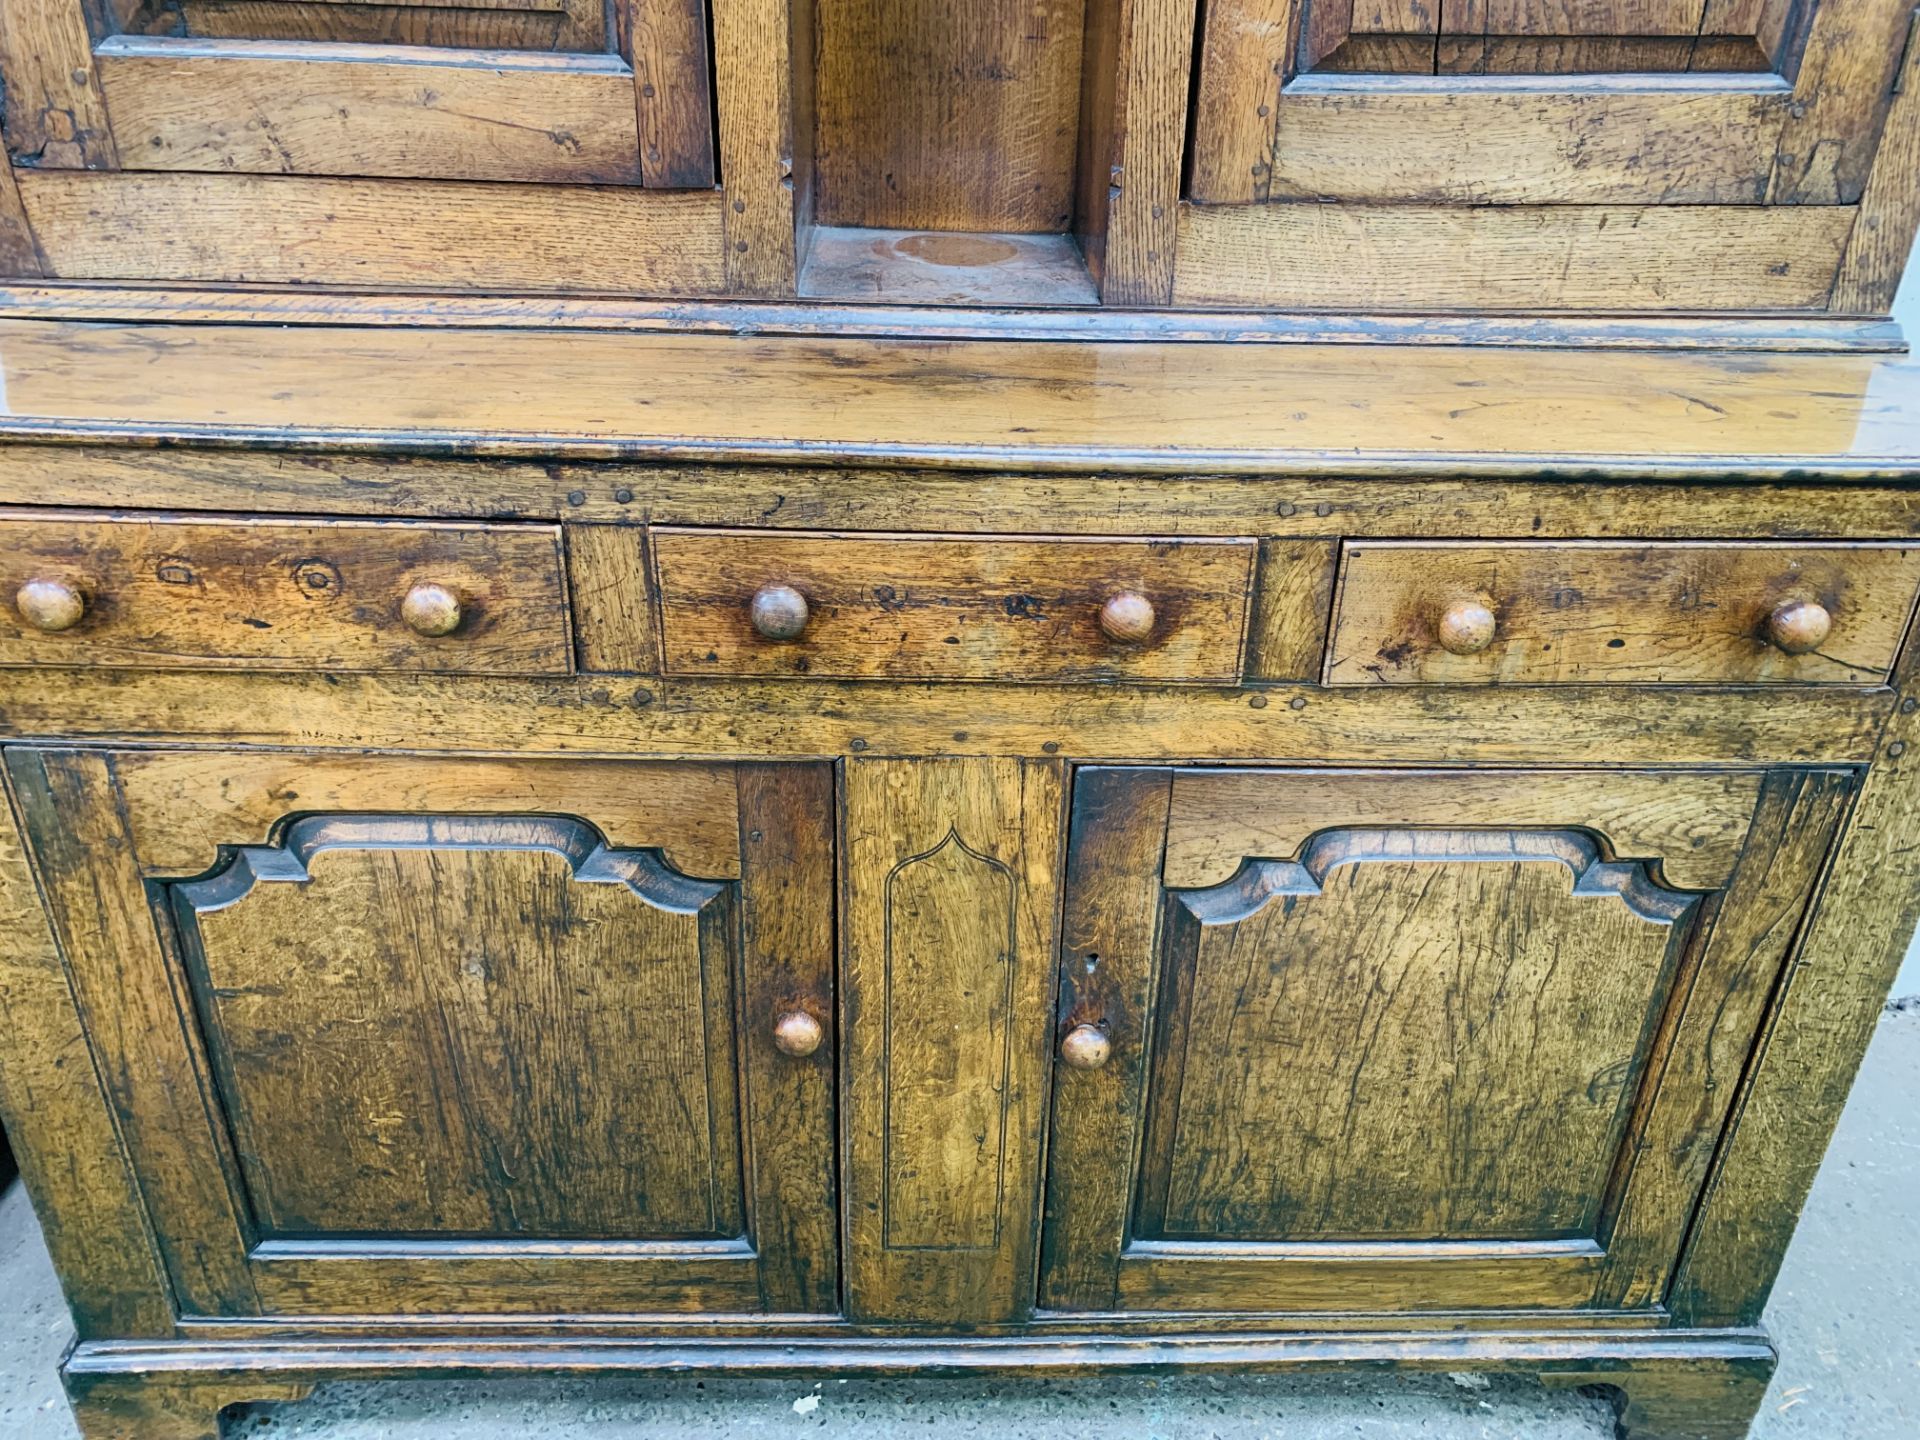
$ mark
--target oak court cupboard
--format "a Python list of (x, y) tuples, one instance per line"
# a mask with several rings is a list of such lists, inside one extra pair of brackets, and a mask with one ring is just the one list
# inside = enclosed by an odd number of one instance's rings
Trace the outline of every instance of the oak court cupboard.
[(1919, 908), (1920, 369), (1888, 311), (1920, 218), (1920, 49), (1912, 0), (1356, 0), (399, 0), (0, 0), (0, 1103), (79, 1332), (61, 1373), (86, 1440), (210, 1440), (226, 1412), (343, 1379), (572, 1374), (1073, 1374), (1111, 1369), (1516, 1371), (1608, 1393), (1641, 1440), (1744, 1436), (1776, 1359), (1759, 1314)]

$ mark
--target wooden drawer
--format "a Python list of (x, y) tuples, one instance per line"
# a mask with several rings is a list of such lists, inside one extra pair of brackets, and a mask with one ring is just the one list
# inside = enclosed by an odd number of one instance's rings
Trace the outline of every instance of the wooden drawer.
[[(1239, 677), (1255, 548), (1253, 541), (1024, 538), (662, 530), (652, 539), (667, 674), (1036, 681), (1116, 679), (1231, 682)], [(756, 596), (773, 611), (784, 598), (785, 616), (762, 611), (773, 637), (756, 628)]]
[(1368, 541), (1345, 545), (1325, 672), (1329, 684), (1498, 683), (1876, 683), (1886, 678), (1920, 585), (1920, 548), (1878, 543), (1817, 545), (1666, 542), (1414, 543)]
[(570, 670), (571, 646), (557, 526), (107, 517), (17, 512), (0, 516), (0, 664), (27, 664), (563, 674)]

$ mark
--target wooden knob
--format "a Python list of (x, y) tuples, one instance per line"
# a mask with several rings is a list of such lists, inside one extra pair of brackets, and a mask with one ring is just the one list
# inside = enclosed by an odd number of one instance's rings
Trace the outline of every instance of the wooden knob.
[(73, 585), (50, 579), (31, 579), (21, 586), (16, 595), (16, 608), (26, 623), (44, 632), (65, 631), (77, 625), (85, 613), (85, 598)]
[(419, 635), (431, 637), (444, 636), (453, 633), (463, 621), (462, 597), (448, 587), (435, 583), (421, 583), (412, 587), (402, 601), (401, 612), (404, 622)]
[(1772, 644), (1785, 653), (1795, 655), (1812, 652), (1825, 642), (1832, 628), (1832, 616), (1822, 604), (1810, 601), (1795, 601), (1780, 605), (1771, 612), (1767, 621), (1767, 634)]
[(1085, 1070), (1099, 1069), (1107, 1062), (1111, 1054), (1111, 1043), (1106, 1033), (1094, 1024), (1081, 1024), (1071, 1029), (1061, 1042), (1060, 1052), (1062, 1060), (1070, 1067)]
[(790, 640), (799, 636), (807, 625), (810, 613), (807, 600), (799, 591), (785, 584), (770, 584), (760, 588), (752, 598), (750, 613), (752, 626), (761, 636), (775, 640)]
[(780, 1016), (773, 1029), (773, 1036), (776, 1047), (788, 1055), (805, 1056), (813, 1054), (824, 1041), (824, 1028), (814, 1016), (803, 1011), (791, 1011)]
[(1114, 594), (1104, 603), (1099, 616), (1100, 627), (1109, 638), (1120, 643), (1135, 644), (1143, 642), (1151, 636), (1156, 620), (1154, 607), (1148, 598), (1136, 592), (1127, 591)]
[(1444, 649), (1455, 655), (1472, 655), (1484, 650), (1494, 641), (1497, 625), (1495, 615), (1484, 605), (1474, 600), (1462, 600), (1448, 606), (1440, 617), (1437, 628), (1439, 642)]

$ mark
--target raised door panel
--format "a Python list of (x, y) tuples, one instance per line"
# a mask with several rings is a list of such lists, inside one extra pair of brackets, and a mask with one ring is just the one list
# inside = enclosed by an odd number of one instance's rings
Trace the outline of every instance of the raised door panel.
[(1658, 1303), (1754, 1027), (1851, 789), (1846, 773), (1541, 772), (1501, 777), (1496, 787), (1434, 773), (1089, 770), (1077, 782), (1063, 949), (1061, 1027), (1101, 1030), (1111, 1057), (1094, 1069), (1062, 1064), (1056, 1084), (1042, 1303), (1061, 1309), (1361, 1310), (1644, 1309)]
[[(831, 775), (825, 767), (542, 763), (515, 777), (509, 763), (320, 758), (308, 777), (278, 757), (14, 753), (9, 758), (100, 1063), (113, 1082), (184, 1311), (217, 1315), (830, 1311), (836, 1308), (830, 1044), (780, 1046), (781, 1022), (799, 1014), (818, 1041), (832, 1018)], [(415, 811), (327, 808), (379, 790)], [(680, 873), (674, 855), (709, 855), (706, 877)], [(212, 862), (182, 875), (184, 853)]]
[(1697, 898), (1658, 888), (1638, 864), (1609, 865), (1578, 831), (1342, 830), (1316, 837), (1298, 861), (1257, 861), (1224, 885), (1174, 898), (1164, 949), (1172, 983), (1153, 1091), (1138, 1234), (1151, 1238), (1260, 1240), (1569, 1239), (1591, 1235), (1655, 1012)]
[[(1651, 265), (1682, 272), (1709, 254), (1733, 258), (1732, 233), (1751, 220), (1732, 209), (1679, 218), (1690, 242), (1634, 235), (1634, 207), (1812, 206), (1790, 235), (1774, 235), (1775, 260), (1806, 271), (1821, 261), (1829, 223), (1815, 208), (1858, 203), (1886, 113), (1912, 6), (1904, 0), (1627, 0), (1476, 0), (1444, 6), (1393, 0), (1225, 0), (1206, 6), (1198, 53), (1187, 198), (1201, 205), (1340, 201), (1472, 207), (1619, 206), (1626, 210), (1584, 243), (1643, 272)], [(1548, 213), (1482, 220), (1510, 251), (1551, 247), (1573, 233), (1579, 218)], [(1191, 239), (1252, 234), (1257, 227), (1204, 225), (1193, 216)], [(1184, 290), (1198, 294), (1206, 284), (1183, 259)], [(1308, 222), (1270, 224), (1275, 242)], [(1534, 304), (1551, 304), (1551, 288), (1535, 293)]]
[(646, 851), (610, 850), (584, 822), (550, 817), (338, 817), (297, 820), (278, 846), (241, 849), (209, 879), (170, 886), (190, 974), (260, 1234), (273, 1237), (363, 1234), (721, 1239), (743, 1234), (733, 1071), (729, 886), (679, 877)]
[[(496, 0), (363, 6), (319, 0), (84, 6), (77, 0), (7, 0), (9, 90), (76, 102), (65, 125), (37, 107), (7, 120), (15, 163), (40, 167), (563, 182), (705, 188), (714, 182), (708, 23), (703, 0)], [(19, 54), (28, 34), (38, 36), (38, 54)]]

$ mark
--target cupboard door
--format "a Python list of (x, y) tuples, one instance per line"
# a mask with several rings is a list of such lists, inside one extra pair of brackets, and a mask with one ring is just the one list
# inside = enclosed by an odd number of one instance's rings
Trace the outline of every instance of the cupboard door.
[(715, 181), (706, 15), (702, 0), (408, 0), (373, 7), (322, 0), (187, 0), (163, 7), (82, 4), (80, 0), (7, 0), (9, 94), (57, 96), (73, 110), (64, 127), (42, 114), (9, 117), (9, 145), (17, 164), (36, 167), (564, 182), (709, 188)]
[(8, 761), (99, 1064), (111, 1083), (184, 1313), (220, 1315), (834, 1311), (837, 1307), (832, 1101), (832, 793), (829, 767), (10, 751)]
[(1076, 780), (1062, 947), (1061, 1060), (1056, 1076), (1041, 1303), (1046, 1308), (1289, 1311), (1645, 1310), (1658, 1305), (1773, 980), (1785, 958), (1854, 784), (1847, 771), (1374, 772), (1094, 768)]
[(1446, 7), (1401, 0), (1211, 0), (1205, 7), (1196, 86), (1190, 198), (1201, 203), (1344, 200), (1460, 204), (1832, 205), (1859, 201), (1913, 7), (1901, 0), (1604, 0), (1572, 7), (1552, 0), (1478, 0)]

